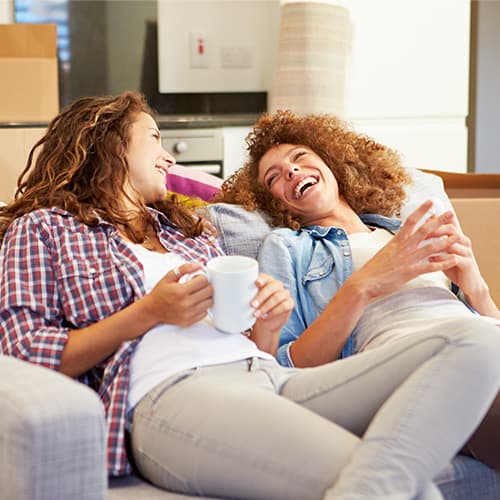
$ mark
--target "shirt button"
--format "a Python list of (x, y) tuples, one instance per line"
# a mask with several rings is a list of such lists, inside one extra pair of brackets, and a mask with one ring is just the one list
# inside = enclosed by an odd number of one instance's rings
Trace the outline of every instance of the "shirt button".
[(350, 252), (347, 252), (347, 251), (342, 254), (345, 256), (350, 256)]
[(96, 274), (97, 272), (98, 271), (94, 268), (90, 268), (89, 270), (90, 274)]
[(347, 244), (347, 242), (346, 241), (342, 241), (341, 244), (341, 246), (345, 247)]
[(342, 235), (342, 231), (341, 230), (337, 230), (337, 235)]
[(322, 270), (320, 273), (319, 271), (319, 276), (323, 276), (325, 274)]

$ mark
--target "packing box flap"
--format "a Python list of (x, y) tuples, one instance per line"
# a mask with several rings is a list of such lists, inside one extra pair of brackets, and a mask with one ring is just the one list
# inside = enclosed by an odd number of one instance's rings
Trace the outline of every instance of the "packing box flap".
[(57, 49), (56, 45), (57, 39), (56, 24), (20, 24), (8, 24), (0, 25), (0, 57), (5, 58), (57, 58)]
[(463, 173), (447, 172), (431, 170), (425, 170), (425, 171), (439, 176), (443, 179), (444, 186), (450, 198), (495, 198), (500, 197), (500, 174)]

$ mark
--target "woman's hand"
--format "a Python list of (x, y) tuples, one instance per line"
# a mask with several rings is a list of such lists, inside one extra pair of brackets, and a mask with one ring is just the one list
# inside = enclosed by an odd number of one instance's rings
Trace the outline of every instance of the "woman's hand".
[(183, 283), (178, 282), (183, 276), (194, 273), (202, 268), (201, 264), (187, 263), (167, 273), (144, 299), (148, 301), (148, 310), (156, 319), (158, 323), (174, 324), (183, 327), (191, 325), (203, 319), (212, 305), (213, 289), (205, 276), (201, 275), (196, 276)]
[[(489, 289), (482, 275), (472, 249), (471, 240), (462, 232), (455, 214), (450, 222), (449, 226), (440, 228), (434, 234), (439, 237), (442, 234), (449, 234), (453, 233), (457, 235), (457, 241), (447, 249), (447, 252), (456, 256), (456, 265), (444, 270), (445, 275), (462, 290), (469, 304), (481, 314), (488, 315), (493, 317), (500, 318), (500, 312), (490, 296)], [(429, 256), (429, 260), (433, 262), (441, 262), (443, 257), (442, 254)]]
[(280, 281), (273, 278), (267, 274), (261, 273), (256, 282), (258, 292), (251, 304), (255, 310), (254, 314), (257, 319), (251, 331), (250, 337), (257, 345), (261, 349), (275, 356), (279, 341), (279, 336), (281, 329), (286, 323), (294, 306), (294, 303), (289, 292), (285, 289)]
[[(356, 281), (364, 285), (369, 299), (381, 297), (396, 291), (407, 282), (423, 274), (438, 271), (445, 271), (452, 268), (458, 264), (459, 259), (458, 255), (449, 250), (462, 239), (452, 223), (454, 215), (450, 210), (439, 216), (432, 216), (422, 225), (418, 227), (421, 219), (432, 206), (432, 201), (426, 201), (410, 215), (397, 234), (371, 259), (358, 271), (351, 276), (348, 281)], [(437, 254), (441, 254), (439, 259), (431, 258)]]

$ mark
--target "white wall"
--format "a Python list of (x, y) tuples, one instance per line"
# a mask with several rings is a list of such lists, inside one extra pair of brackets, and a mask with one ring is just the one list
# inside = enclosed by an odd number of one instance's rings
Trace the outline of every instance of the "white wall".
[(13, 22), (13, 4), (12, 0), (0, 0), (0, 24), (5, 24)]
[(467, 129), (469, 78), (470, 0), (349, 0), (348, 4), (351, 14), (353, 33), (352, 61), (348, 82), (347, 117), (358, 131), (363, 131), (400, 152), (406, 166), (452, 171), (467, 171)]
[(477, 24), (475, 28), (477, 35), (474, 57), (475, 57), (475, 94), (472, 98), (475, 111), (472, 125), (474, 136), (473, 156), (471, 160), (472, 166), (476, 172), (487, 173), (500, 172), (500, 156), (498, 146), (500, 138), (500, 1), (476, 1), (477, 15)]
[[(279, 24), (279, 0), (158, 0), (158, 15), (159, 89), (164, 93), (187, 92), (240, 92), (267, 91), (270, 87), (270, 80), (275, 59)], [(196, 57), (196, 39), (203, 39), (203, 57)]]

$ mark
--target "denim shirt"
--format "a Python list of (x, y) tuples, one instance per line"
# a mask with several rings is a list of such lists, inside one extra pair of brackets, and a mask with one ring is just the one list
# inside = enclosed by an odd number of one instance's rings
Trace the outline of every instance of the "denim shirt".
[[(282, 281), (291, 294), (295, 302), (295, 306), (288, 321), (282, 330), (277, 357), (279, 363), (285, 366), (293, 366), (289, 351), (291, 344), (301, 335), (304, 330), (314, 322), (352, 272), (352, 261), (351, 250), (347, 235), (343, 229), (334, 227), (311, 226), (296, 230), (281, 228), (274, 230), (265, 240), (259, 253), (260, 270)], [(393, 233), (399, 231), (401, 220), (374, 214), (364, 214), (360, 217), (365, 224), (386, 229)], [(353, 355), (354, 345), (352, 333), (343, 348), (340, 357)]]

